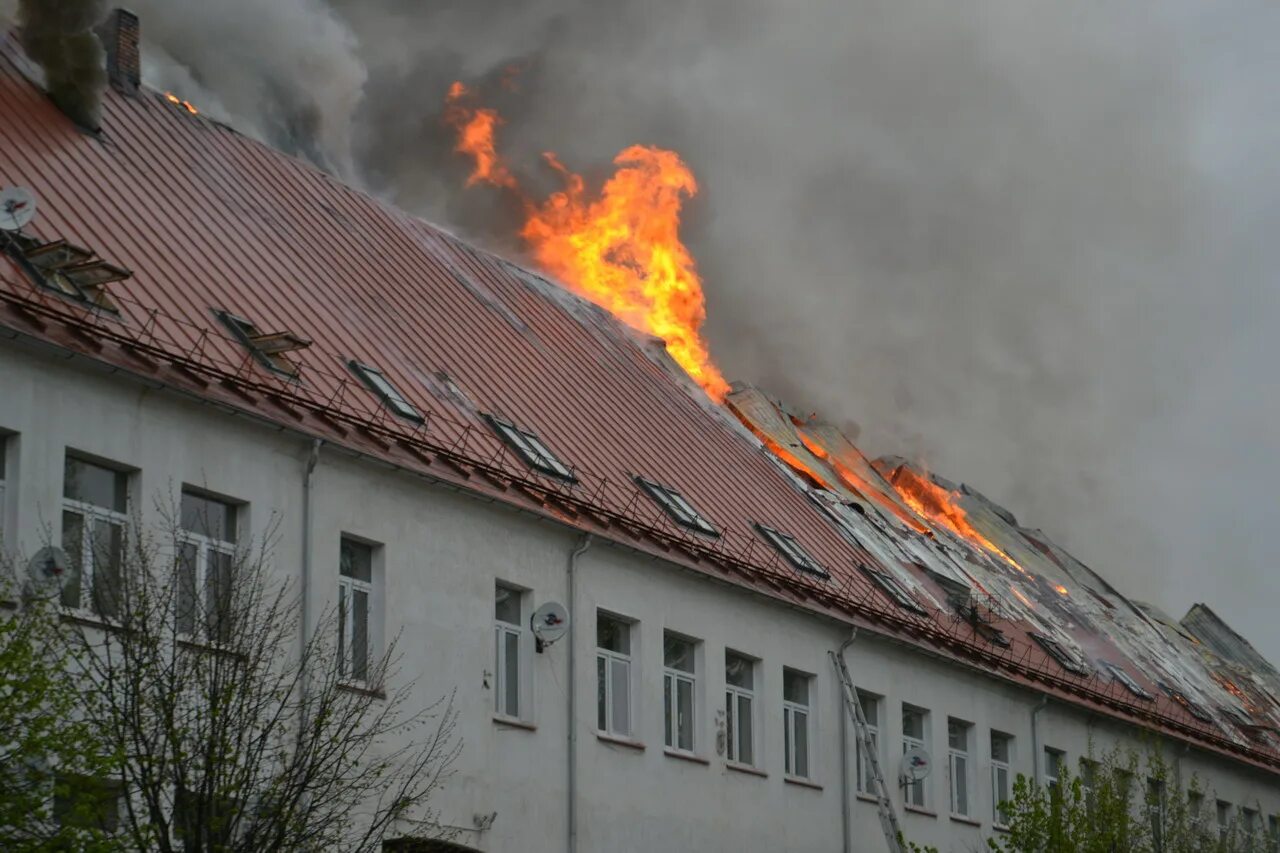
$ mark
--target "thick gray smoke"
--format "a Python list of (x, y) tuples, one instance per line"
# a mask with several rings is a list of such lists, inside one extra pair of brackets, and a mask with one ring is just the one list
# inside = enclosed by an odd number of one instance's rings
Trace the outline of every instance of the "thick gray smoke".
[(106, 82), (104, 49), (93, 29), (105, 15), (105, 0), (22, 0), (18, 9), (18, 21), (22, 28), (22, 42), (27, 54), (42, 67), (49, 96), (76, 123), (92, 131), (99, 127), (101, 116), (101, 94)]
[[(531, 179), (539, 179), (538, 153), (554, 149), (573, 168), (600, 176), (617, 150), (638, 141), (676, 148), (699, 175), (703, 191), (689, 208), (687, 236), (706, 278), (711, 346), (727, 375), (759, 383), (793, 403), (860, 426), (865, 450), (915, 456), (951, 479), (965, 480), (1059, 540), (1131, 594), (1177, 613), (1204, 599), (1274, 659), (1280, 659), (1280, 624), (1269, 616), (1280, 587), (1271, 540), (1280, 468), (1280, 391), (1276, 378), (1280, 253), (1280, 98), (1273, 46), (1280, 41), (1280, 7), (1271, 0), (1078, 0), (700, 0), (329, 0), (141, 0), (148, 77), (270, 141), (352, 175), (410, 209), (513, 253), (513, 212), (489, 189), (462, 190), (465, 171), (438, 113), (451, 80), (477, 82), (508, 119), (499, 142)], [(499, 85), (515, 65), (517, 92)]]

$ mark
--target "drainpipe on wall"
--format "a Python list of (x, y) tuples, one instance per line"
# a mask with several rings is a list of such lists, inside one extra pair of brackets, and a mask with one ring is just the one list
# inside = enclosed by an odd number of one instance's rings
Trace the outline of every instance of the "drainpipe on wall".
[(577, 617), (575, 606), (576, 566), (578, 558), (585, 553), (594, 541), (591, 534), (587, 533), (580, 538), (578, 546), (569, 554), (567, 572), (567, 606), (570, 628), (568, 648), (567, 705), (567, 847), (568, 853), (576, 853), (577, 845), (576, 807), (577, 793), (576, 762), (577, 740), (576, 713), (576, 633)]
[[(312, 482), (313, 474), (318, 462), (323, 440), (313, 439), (305, 470), (303, 484), (301, 572), (300, 590), (301, 602), (300, 663), (304, 662), (310, 636), (311, 624), (310, 582), (312, 550)], [(307, 668), (303, 667), (300, 683), (305, 708), (305, 701), (308, 689)]]
[[(848, 744), (848, 710), (845, 706), (843, 691), (840, 695), (840, 749), (841, 785), (842, 853), (853, 853), (849, 789)], [(844, 652), (855, 640), (858, 632), (855, 626), (849, 638), (842, 643), (837, 652), (837, 656), (843, 659)]]
[(1040, 702), (1033, 709), (1031, 715), (1031, 729), (1033, 769), (1033, 785), (1039, 788), (1041, 781), (1041, 749), (1038, 731), (1038, 716), (1048, 704), (1049, 699), (1048, 695), (1042, 695)]

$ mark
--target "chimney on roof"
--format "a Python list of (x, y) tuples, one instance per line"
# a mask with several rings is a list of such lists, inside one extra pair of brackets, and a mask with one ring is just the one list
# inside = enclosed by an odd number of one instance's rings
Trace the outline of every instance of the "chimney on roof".
[(138, 92), (141, 82), (140, 57), (140, 26), (138, 16), (127, 9), (117, 8), (112, 10), (96, 31), (106, 51), (106, 66), (108, 81), (115, 90), (127, 96), (133, 96)]

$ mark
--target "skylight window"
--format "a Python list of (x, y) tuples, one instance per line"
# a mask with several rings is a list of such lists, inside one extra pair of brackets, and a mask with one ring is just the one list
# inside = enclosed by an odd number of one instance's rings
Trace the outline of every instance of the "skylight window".
[(485, 415), (486, 419), (502, 439), (520, 455), (526, 463), (541, 473), (569, 482), (577, 481), (571, 470), (559, 460), (534, 433), (523, 430), (507, 421), (492, 415)]
[(1138, 698), (1149, 701), (1154, 698), (1148, 691), (1143, 688), (1130, 676), (1128, 672), (1119, 666), (1107, 662), (1103, 662), (1105, 667), (1115, 680), (1122, 684), (1128, 691)]
[(108, 285), (131, 277), (131, 271), (111, 264), (96, 256), (94, 252), (60, 239), (44, 243), (19, 236), (5, 246), (38, 284), (61, 295), (98, 308), (117, 313), (118, 309), (108, 293)]
[(238, 341), (243, 344), (262, 365), (272, 371), (295, 379), (300, 371), (298, 365), (284, 354), (289, 352), (304, 349), (310, 346), (312, 342), (287, 331), (263, 333), (252, 322), (225, 311), (216, 311), (216, 315)]
[(924, 616), (925, 611), (896, 578), (881, 569), (872, 567), (865, 564), (859, 564), (862, 571), (878, 585), (898, 606)]
[(688, 502), (678, 491), (637, 476), (634, 481), (675, 521), (680, 525), (706, 535), (719, 537), (719, 531)]
[(1044, 635), (1030, 632), (1029, 636), (1038, 643), (1065, 669), (1078, 675), (1088, 675), (1088, 668), (1082, 663), (1058, 641)]
[(402, 395), (380, 370), (351, 359), (348, 364), (352, 372), (396, 414), (415, 423), (422, 423), (424, 419), (421, 413), (411, 404)]
[(1191, 714), (1195, 718), (1206, 723), (1210, 723), (1214, 720), (1206, 711), (1187, 697), (1180, 691), (1161, 682), (1157, 682), (1162, 691)]
[(798, 570), (812, 574), (825, 579), (830, 577), (828, 572), (790, 535), (761, 524), (755, 524), (756, 530), (774, 547)]

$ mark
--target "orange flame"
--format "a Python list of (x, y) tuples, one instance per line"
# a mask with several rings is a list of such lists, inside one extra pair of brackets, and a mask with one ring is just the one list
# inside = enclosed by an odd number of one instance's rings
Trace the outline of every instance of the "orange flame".
[(548, 164), (560, 174), (565, 188), (539, 203), (526, 195), (495, 149), (494, 132), (502, 120), (495, 110), (475, 106), (471, 91), (455, 81), (446, 99), (445, 121), (458, 131), (457, 151), (474, 159), (475, 167), (466, 184), (486, 183), (515, 191), (525, 201), (526, 221), (521, 232), (539, 266), (582, 296), (608, 310), (632, 327), (663, 339), (672, 358), (717, 402), (722, 401), (730, 386), (713, 362), (700, 330), (705, 318), (705, 301), (695, 261), (678, 234), (683, 201), (698, 190), (693, 174), (676, 152), (637, 144), (622, 151), (614, 160), (616, 171), (596, 195), (588, 191), (583, 177), (565, 168), (552, 152), (544, 155)]
[(198, 114), (198, 109), (188, 101), (182, 99), (171, 92), (165, 92), (165, 96), (168, 101), (176, 105), (181, 107), (191, 114)]
[(923, 517), (943, 526), (970, 543), (998, 556), (1022, 574), (1028, 574), (1015, 560), (972, 526), (964, 509), (956, 503), (951, 492), (938, 485), (926, 476), (921, 476), (904, 466), (895, 471), (891, 482), (906, 504)]
[(867, 499), (874, 500), (878, 504), (891, 512), (902, 521), (920, 533), (927, 533), (929, 528), (916, 518), (912, 517), (892, 500), (883, 495), (880, 490), (860, 476), (848, 466), (842, 463), (817, 442), (811, 439), (802, 429), (798, 429), (797, 433), (806, 449), (815, 456), (829, 465), (846, 487)]
[(1060, 595), (1064, 597), (1068, 597), (1069, 593), (1066, 587), (1062, 585), (1056, 585), (1054, 588), (1056, 592)]

